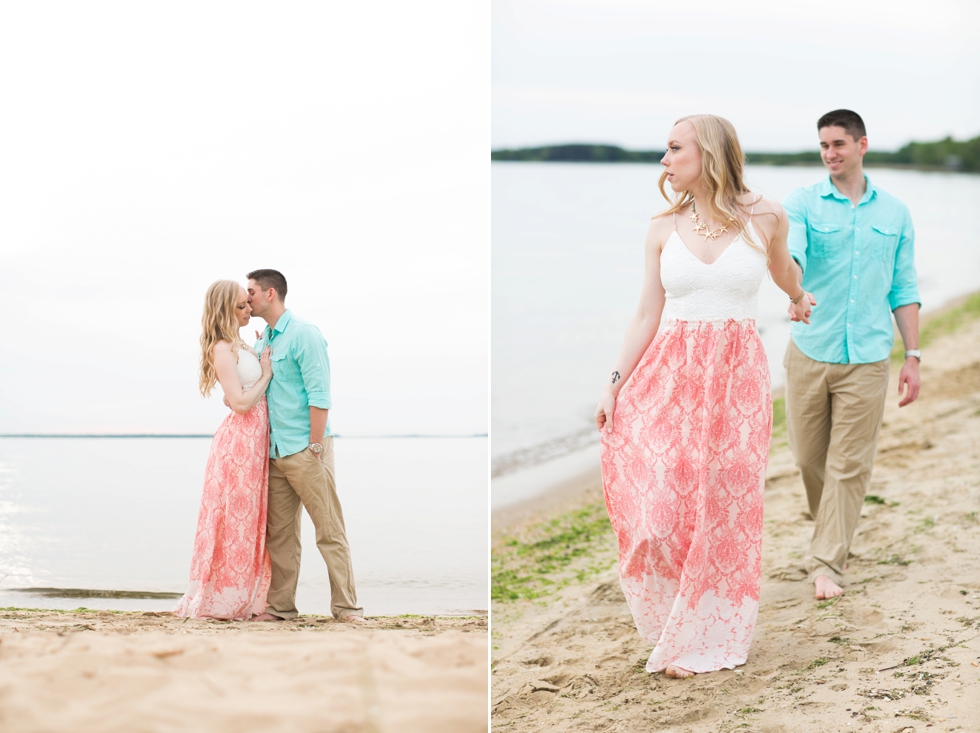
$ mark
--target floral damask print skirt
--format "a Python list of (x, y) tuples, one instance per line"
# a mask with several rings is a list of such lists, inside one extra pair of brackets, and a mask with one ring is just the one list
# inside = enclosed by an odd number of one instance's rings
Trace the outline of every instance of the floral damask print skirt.
[(244, 415), (230, 413), (220, 425), (213, 439), (208, 460), (191, 566), (189, 589), (176, 606), (173, 613), (183, 617), (243, 620), (264, 612), (271, 579), (271, 564), (265, 541), (266, 531), (268, 488), (269, 423), (266, 399), (262, 400)]
[(753, 320), (719, 322), (675, 321), (664, 323), (617, 399), (612, 426), (602, 431), (602, 471), (607, 509), (619, 543), (619, 568), (622, 586), (641, 637), (655, 647), (646, 665), (647, 672), (658, 672), (672, 664), (698, 673), (733, 667), (745, 663), (757, 618), (760, 588), (764, 482), (771, 434), (772, 412), (768, 363)]

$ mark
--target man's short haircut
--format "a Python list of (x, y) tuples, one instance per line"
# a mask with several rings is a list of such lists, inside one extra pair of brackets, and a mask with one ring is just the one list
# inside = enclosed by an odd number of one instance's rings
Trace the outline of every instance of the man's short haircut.
[(825, 114), (819, 119), (817, 124), (818, 132), (825, 127), (838, 126), (844, 129), (846, 133), (850, 135), (855, 142), (866, 136), (866, 130), (865, 125), (861, 117), (855, 112), (845, 109), (838, 109)]
[(260, 269), (249, 272), (246, 279), (255, 281), (263, 291), (274, 288), (280, 301), (284, 301), (287, 293), (287, 283), (285, 278), (279, 271), (271, 269)]

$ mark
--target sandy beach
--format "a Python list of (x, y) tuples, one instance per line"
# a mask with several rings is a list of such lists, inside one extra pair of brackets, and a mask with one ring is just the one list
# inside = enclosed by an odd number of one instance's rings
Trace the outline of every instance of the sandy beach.
[(66, 612), (7, 610), (0, 611), (0, 729), (6, 733), (24, 732), (125, 733), (181, 731), (291, 733), (479, 732), (487, 730), (487, 618), (378, 617), (371, 626), (359, 628), (323, 617), (304, 617), (281, 623), (186, 621), (168, 613)]
[(775, 431), (766, 482), (761, 609), (750, 656), (745, 666), (678, 681), (642, 670), (652, 648), (639, 638), (618, 582), (615, 541), (604, 512), (598, 467), (573, 485), (493, 514), (491, 728), (515, 732), (548, 730), (713, 732), (718, 731), (862, 731), (886, 733), (980, 729), (980, 329), (975, 297), (967, 313), (956, 303), (923, 326), (922, 396), (911, 407), (897, 409), (897, 371), (893, 371), (874, 475), (851, 552), (844, 597), (817, 602), (801, 566), (812, 531), (802, 484), (783, 431)]

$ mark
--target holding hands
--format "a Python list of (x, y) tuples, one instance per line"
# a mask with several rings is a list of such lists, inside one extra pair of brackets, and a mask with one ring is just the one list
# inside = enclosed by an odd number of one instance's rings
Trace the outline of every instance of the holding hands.
[(817, 304), (812, 294), (803, 289), (800, 299), (794, 303), (791, 299), (788, 312), (791, 321), (809, 324), (809, 318), (812, 312), (812, 307)]

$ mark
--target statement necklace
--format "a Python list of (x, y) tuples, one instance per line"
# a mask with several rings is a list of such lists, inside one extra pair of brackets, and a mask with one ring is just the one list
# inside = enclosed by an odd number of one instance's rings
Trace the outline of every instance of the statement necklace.
[(727, 232), (727, 225), (735, 222), (734, 213), (728, 212), (731, 214), (727, 222), (721, 226), (713, 230), (709, 231), (707, 225), (701, 222), (696, 211), (696, 206), (692, 201), (692, 214), (690, 219), (694, 224), (694, 231), (698, 234), (703, 236), (706, 242), (709, 238), (714, 240), (721, 234)]

